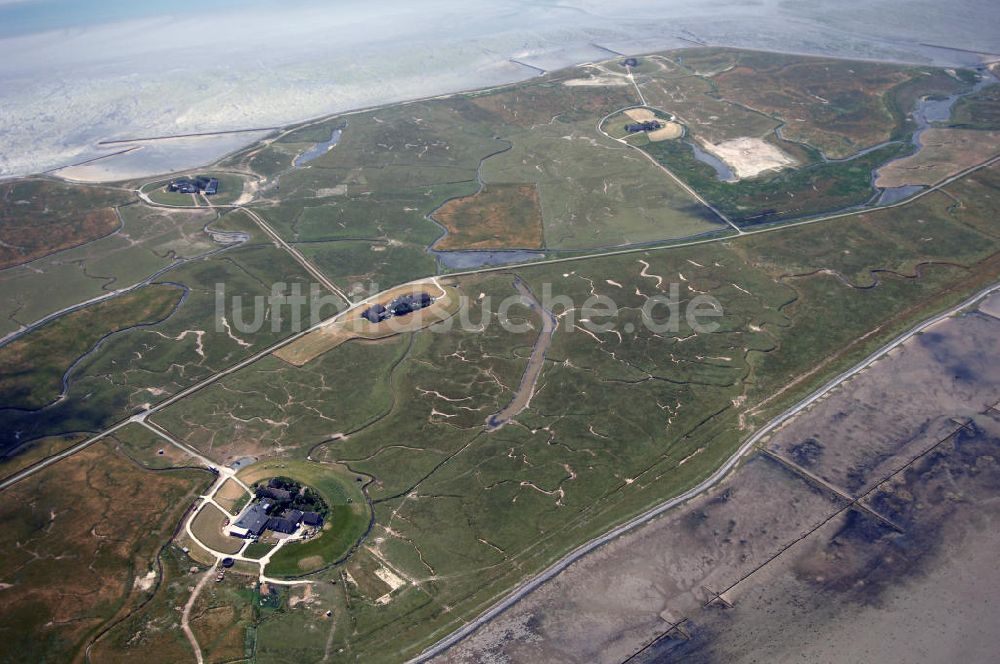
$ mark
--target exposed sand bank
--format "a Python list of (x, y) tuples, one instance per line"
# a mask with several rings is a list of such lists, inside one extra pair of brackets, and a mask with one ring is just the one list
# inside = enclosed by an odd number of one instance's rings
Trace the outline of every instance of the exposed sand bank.
[(702, 141), (703, 148), (726, 163), (740, 179), (752, 178), (762, 173), (773, 170), (779, 170), (793, 165), (797, 162), (791, 157), (783, 152), (776, 146), (760, 138), (752, 137), (743, 137), (714, 144)]

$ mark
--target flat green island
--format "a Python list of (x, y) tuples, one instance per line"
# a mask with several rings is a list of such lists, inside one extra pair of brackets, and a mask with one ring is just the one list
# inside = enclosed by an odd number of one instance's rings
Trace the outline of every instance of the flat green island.
[[(918, 149), (915, 105), (955, 94), (954, 116), (934, 130), (995, 130), (998, 96), (974, 71), (705, 48), (646, 54), (626, 69), (618, 59), (567, 68), (521, 83), (348, 113), (288, 127), (195, 173), (217, 174), (223, 186), (216, 198), (171, 194), (164, 175), (106, 191), (37, 178), (0, 187), (26, 214), (3, 209), (25, 246), (0, 255), (0, 333), (50, 319), (0, 344), (0, 449), (5, 477), (25, 476), (3, 492), (43, 502), (8, 506), (18, 526), (0, 538), (17, 565), (0, 589), (20, 599), (0, 610), (0, 623), (38, 627), (46, 640), (0, 639), (0, 661), (22, 648), (38, 660), (65, 661), (88, 651), (101, 661), (192, 658), (189, 628), (204, 661), (406, 661), (469, 622), (575, 548), (706, 480), (766, 423), (902, 332), (1000, 280), (1000, 163), (996, 155), (916, 190), (892, 206), (878, 206), (877, 169)], [(318, 493), (326, 508), (324, 527), (301, 541), (245, 543), (223, 532), (248, 495), (237, 486), (285, 477)], [(410, 292), (448, 298), (447, 315), (427, 326), (371, 321), (364, 336), (333, 326)], [(73, 595), (89, 598), (76, 608), (40, 574), (20, 540), (29, 537), (52, 551), (70, 550)], [(718, 305), (708, 328), (657, 303), (672, 296), (681, 310), (698, 302)], [(24, 215), (50, 209), (51, 246), (43, 246)], [(325, 297), (292, 315), (281, 298), (307, 294), (313, 285)], [(63, 459), (66, 450), (96, 434), (100, 441)], [(585, 302), (599, 298), (612, 308), (585, 314)], [(213, 568), (225, 555), (240, 558), (224, 572)], [(220, 508), (208, 492), (229, 483)], [(101, 508), (76, 519), (75, 504)], [(356, 307), (335, 320), (345, 297)], [(331, 142), (308, 162), (300, 155)]]

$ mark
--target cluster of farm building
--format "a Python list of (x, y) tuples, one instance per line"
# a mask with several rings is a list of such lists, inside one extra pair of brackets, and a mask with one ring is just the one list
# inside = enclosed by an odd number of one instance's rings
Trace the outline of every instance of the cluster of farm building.
[(625, 130), (630, 133), (634, 133), (654, 131), (663, 127), (662, 123), (656, 120), (650, 120), (648, 121), (625, 124)]
[(376, 302), (362, 313), (362, 317), (372, 323), (378, 323), (393, 317), (405, 316), (417, 310), (428, 307), (434, 302), (434, 298), (425, 291), (418, 294), (408, 294), (395, 298), (387, 306)]
[(324, 517), (319, 511), (302, 511), (302, 503), (317, 505), (317, 499), (311, 495), (309, 490), (279, 478), (274, 478), (267, 485), (255, 487), (255, 497), (230, 527), (228, 531), (231, 536), (249, 539), (258, 539), (267, 531), (285, 535), (294, 535), (302, 528), (317, 529), (323, 527)]
[(203, 193), (206, 195), (213, 195), (219, 192), (219, 183), (218, 179), (205, 176), (200, 176), (193, 178), (181, 178), (171, 181), (166, 188), (170, 192), (186, 194), (192, 194)]

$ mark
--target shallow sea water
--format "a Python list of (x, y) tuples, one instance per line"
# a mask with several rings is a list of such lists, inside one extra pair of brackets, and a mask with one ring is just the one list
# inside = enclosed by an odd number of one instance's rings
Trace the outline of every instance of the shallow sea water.
[[(364, 3), (354, 0), (332, 3), (303, 0), (292, 5), (278, 0), (223, 1), (195, 14), (161, 0), (132, 4), (121, 0), (0, 0), (0, 177), (43, 171), (107, 155), (96, 143), (105, 140), (281, 125), (350, 109), (527, 79), (544, 70), (612, 56), (610, 52), (637, 53), (702, 43), (843, 56), (959, 65), (979, 62), (974, 54), (942, 47), (1000, 52), (996, 3), (969, 0), (944, 6), (923, 0), (846, 1), (841, 3), (762, 1), (705, 3), (694, 0), (653, 0), (630, 8), (585, 0), (530, 2), (523, 0)], [(176, 159), (162, 157), (170, 145), (100, 160), (108, 172), (133, 176), (198, 166), (236, 148), (219, 141), (215, 150), (183, 148)]]

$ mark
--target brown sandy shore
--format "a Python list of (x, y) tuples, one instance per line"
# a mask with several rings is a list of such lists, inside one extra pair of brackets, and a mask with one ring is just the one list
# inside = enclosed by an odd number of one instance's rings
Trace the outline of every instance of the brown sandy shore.
[(435, 661), (440, 662), (729, 662), (994, 661), (994, 637), (1000, 618), (991, 608), (1000, 577), (995, 553), (1000, 542), (1000, 504), (995, 500), (1000, 483), (1000, 359), (994, 351), (1000, 339), (1000, 297), (994, 296), (977, 311), (941, 322), (905, 343), (776, 431), (738, 472), (693, 501), (608, 544), (579, 561)]

